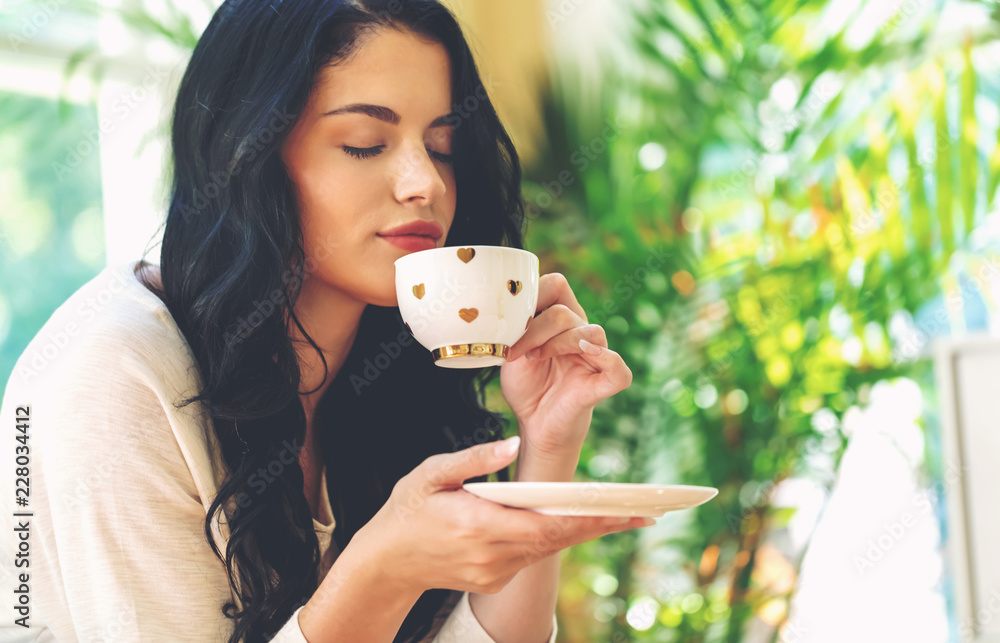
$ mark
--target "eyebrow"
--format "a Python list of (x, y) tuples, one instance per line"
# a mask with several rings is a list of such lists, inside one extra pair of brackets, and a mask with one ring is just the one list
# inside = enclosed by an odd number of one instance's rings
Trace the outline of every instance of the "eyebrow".
[[(401, 121), (401, 117), (394, 111), (387, 107), (369, 104), (358, 104), (351, 104), (326, 112), (322, 116), (340, 115), (347, 114), (363, 114), (394, 125), (398, 125)], [(436, 128), (450, 125), (449, 118), (454, 114), (449, 114), (437, 118), (431, 123), (430, 128)]]

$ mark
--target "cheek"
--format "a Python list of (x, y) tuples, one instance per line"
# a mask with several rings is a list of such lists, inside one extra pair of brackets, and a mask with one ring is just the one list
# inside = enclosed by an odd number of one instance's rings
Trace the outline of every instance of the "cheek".
[(457, 201), (457, 185), (454, 170), (450, 169), (442, 172), (442, 177), (447, 188), (446, 199), (451, 213), (454, 212)]
[(315, 163), (310, 169), (308, 181), (315, 200), (325, 203), (351, 203), (358, 204), (370, 202), (383, 194), (387, 188), (386, 175), (388, 171), (386, 161), (380, 157), (360, 161), (351, 158), (340, 149), (327, 150), (322, 158), (322, 162)]
[(338, 170), (328, 159), (324, 163), (314, 162), (300, 174), (300, 189), (305, 202), (309, 209), (316, 212), (321, 212), (327, 204), (335, 202), (333, 198), (339, 188), (345, 185), (349, 185), (349, 181), (344, 181), (343, 172)]
[(326, 168), (317, 167), (301, 175), (299, 186), (299, 200), (303, 233), (324, 236), (330, 234), (342, 237), (358, 226), (359, 218), (354, 216), (355, 211), (365, 211), (372, 183), (370, 177), (366, 180), (362, 177), (358, 177), (348, 168), (337, 167), (332, 163), (328, 163)]

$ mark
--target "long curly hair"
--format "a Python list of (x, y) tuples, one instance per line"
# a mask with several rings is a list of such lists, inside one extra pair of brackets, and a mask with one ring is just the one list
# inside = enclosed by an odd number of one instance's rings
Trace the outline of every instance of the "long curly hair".
[[(318, 588), (319, 545), (303, 488), (303, 474), (296, 457), (265, 485), (253, 473), (287, 459), (287, 449), (305, 441), (305, 414), (299, 395), (300, 371), (290, 333), (293, 323), (322, 358), (322, 353), (293, 312), (303, 281), (309, 277), (294, 186), (280, 156), (280, 148), (305, 107), (319, 71), (347, 59), (371, 30), (390, 28), (409, 30), (443, 44), (451, 59), (454, 115), (453, 153), (457, 187), (456, 214), (445, 245), (504, 245), (522, 248), (523, 209), (519, 158), (485, 90), (470, 49), (453, 15), (436, 0), (228, 0), (217, 11), (197, 45), (179, 87), (172, 124), (173, 173), (171, 198), (161, 246), (162, 295), (198, 361), (202, 390), (180, 404), (202, 403), (220, 443), (228, 474), (205, 519), (205, 537), (228, 571), (230, 584), (242, 607), (231, 601), (219, 608), (235, 624), (228, 643), (267, 641)], [(484, 389), (500, 369), (462, 370), (436, 367), (427, 351), (408, 338), (397, 308), (368, 306), (349, 354), (317, 407), (315, 416), (336, 525), (334, 540), (340, 551), (386, 502), (395, 483), (428, 456), (503, 438), (504, 418), (484, 408)], [(401, 626), (395, 641), (420, 640), (454, 590), (430, 589), (420, 597)], [(212, 540), (211, 527), (217, 514), (225, 517), (231, 531), (224, 557)], [(506, 469), (498, 473), (501, 480), (510, 480)]]

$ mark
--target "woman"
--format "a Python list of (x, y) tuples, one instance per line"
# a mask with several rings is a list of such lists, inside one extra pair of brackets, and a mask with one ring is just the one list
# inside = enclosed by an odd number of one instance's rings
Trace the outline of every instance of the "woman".
[[(554, 641), (558, 552), (565, 547), (652, 521), (547, 516), (486, 501), (461, 490), (461, 482), (500, 473), (518, 456), (517, 480), (571, 481), (596, 403), (629, 386), (632, 375), (558, 273), (542, 275), (537, 313), (503, 367), (472, 371), (439, 368), (408, 335), (396, 309), (393, 261), (416, 248), (482, 244), (520, 247), (523, 215), (518, 157), (488, 98), (463, 35), (449, 12), (433, 0), (300, 0), (285, 2), (228, 1), (218, 10), (193, 53), (177, 97), (172, 134), (175, 173), (159, 268), (140, 261), (107, 269), (58, 309), (19, 361), (3, 403), (3, 432), (14, 431), (16, 407), (31, 408), (31, 616), (27, 630), (5, 618), (0, 632), (28, 640), (236, 641)], [(482, 387), (499, 370), (502, 391), (519, 423), (521, 444), (508, 454), (494, 448), (503, 424), (482, 406)], [(28, 356), (72, 324), (71, 339), (44, 368), (31, 371)], [(423, 239), (403, 238), (398, 228), (420, 222)], [(456, 115), (455, 106), (477, 96), (476, 108)], [(16, 537), (4, 529), (5, 551), (17, 550)], [(5, 475), (4, 499), (16, 495)]]

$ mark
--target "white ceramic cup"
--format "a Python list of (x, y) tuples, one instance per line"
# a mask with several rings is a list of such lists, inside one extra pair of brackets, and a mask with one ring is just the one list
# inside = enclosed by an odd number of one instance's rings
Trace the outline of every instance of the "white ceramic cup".
[(536, 309), (538, 296), (539, 264), (537, 256), (525, 250), (499, 246), (451, 246), (409, 253), (395, 261), (395, 281), (399, 310), (405, 323), (418, 342), (430, 351), (437, 365), (450, 368), (477, 368), (497, 365), (505, 362), (511, 346), (522, 337)]

